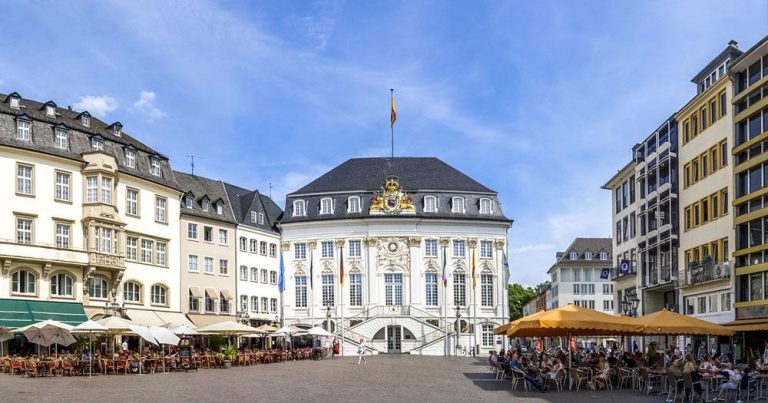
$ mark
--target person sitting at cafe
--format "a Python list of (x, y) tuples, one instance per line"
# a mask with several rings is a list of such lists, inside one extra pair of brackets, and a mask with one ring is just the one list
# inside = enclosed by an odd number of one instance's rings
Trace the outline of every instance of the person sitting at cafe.
[(81, 361), (86, 361), (90, 360), (90, 353), (88, 349), (84, 349), (80, 357)]
[(552, 365), (546, 373), (546, 376), (551, 379), (555, 379), (559, 371), (565, 369), (564, 365), (559, 359), (555, 358)]
[[(701, 375), (698, 371), (698, 369), (692, 355), (689, 354), (686, 358), (686, 361), (683, 367), (682, 374), (690, 374), (693, 385), (693, 390), (699, 397), (702, 396), (702, 388), (701, 383), (697, 383), (702, 379)], [(690, 393), (690, 390), (686, 390), (686, 393)]]
[(530, 375), (529, 373), (519, 359), (520, 358), (516, 353), (508, 363), (508, 367), (513, 370), (518, 370), (522, 372), (525, 380), (528, 382), (538, 390), (543, 393), (546, 391), (545, 385), (538, 379)]
[(680, 360), (679, 358), (674, 358), (671, 364), (667, 369), (668, 372), (672, 374), (676, 377), (682, 377), (682, 369), (681, 365)]
[(719, 395), (712, 400), (716, 401), (720, 401), (724, 400), (723, 396), (726, 390), (738, 390), (742, 379), (742, 375), (739, 368), (735, 368), (731, 369), (731, 365), (729, 363), (728, 368), (726, 368), (721, 371), (728, 376), (728, 381), (721, 384), (719, 389), (720, 389)]

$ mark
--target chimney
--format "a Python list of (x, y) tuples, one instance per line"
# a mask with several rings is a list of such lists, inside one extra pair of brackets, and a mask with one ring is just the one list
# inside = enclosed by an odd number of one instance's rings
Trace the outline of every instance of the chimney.
[(728, 46), (738, 49), (738, 42), (734, 40), (730, 40), (728, 43)]

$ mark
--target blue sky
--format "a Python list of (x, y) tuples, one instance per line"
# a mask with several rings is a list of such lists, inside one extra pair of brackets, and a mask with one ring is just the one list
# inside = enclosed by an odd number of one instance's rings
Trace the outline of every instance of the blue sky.
[(402, 156), (437, 156), (499, 192), (505, 214), (516, 221), (510, 234), (511, 281), (532, 285), (544, 279), (556, 251), (564, 249), (575, 236), (611, 236), (610, 195), (599, 187), (630, 159), (631, 148), (693, 96), (696, 88), (688, 80), (733, 38), (746, 50), (768, 32), (768, 1), (511, 1), (451, 2), (442, 1), (174, 2), (144, 1), (97, 2), (3, 1), (0, 23), (5, 33), (0, 49), (0, 92), (16, 91), (28, 98), (86, 109), (108, 122), (121, 120), (124, 130), (169, 156), (175, 169), (189, 171), (188, 155), (199, 155), (196, 173), (267, 191), (271, 181), (275, 198), (282, 206), (283, 196), (348, 158), (360, 156), (386, 156), (389, 152), (389, 88), (395, 88), (399, 114), (395, 130), (395, 154)]

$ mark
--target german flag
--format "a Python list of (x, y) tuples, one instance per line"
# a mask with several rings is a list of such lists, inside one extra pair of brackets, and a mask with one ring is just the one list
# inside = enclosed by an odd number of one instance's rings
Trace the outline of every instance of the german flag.
[(394, 125), (396, 120), (397, 115), (396, 112), (396, 106), (393, 93), (393, 90), (391, 90), (391, 116), (390, 121), (391, 127), (392, 129)]

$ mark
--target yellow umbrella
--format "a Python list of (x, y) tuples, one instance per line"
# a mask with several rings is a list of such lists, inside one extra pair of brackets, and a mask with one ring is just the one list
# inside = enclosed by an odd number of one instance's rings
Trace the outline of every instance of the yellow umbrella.
[(510, 322), (495, 329), (494, 332), (497, 335), (502, 335), (508, 333), (509, 329), (513, 328), (523, 320), (530, 320), (539, 316), (547, 312), (548, 311), (539, 311), (532, 314), (515, 320)]
[(733, 330), (723, 326), (692, 317), (669, 311), (665, 309), (663, 310), (648, 314), (632, 320), (642, 326), (642, 333), (648, 335), (715, 335), (728, 336), (733, 334)]
[(566, 306), (523, 318), (515, 325), (510, 327), (507, 332), (507, 336), (518, 337), (590, 336), (607, 335), (637, 334), (641, 333), (641, 326), (633, 321), (623, 318), (606, 314), (593, 310), (570, 304)]

